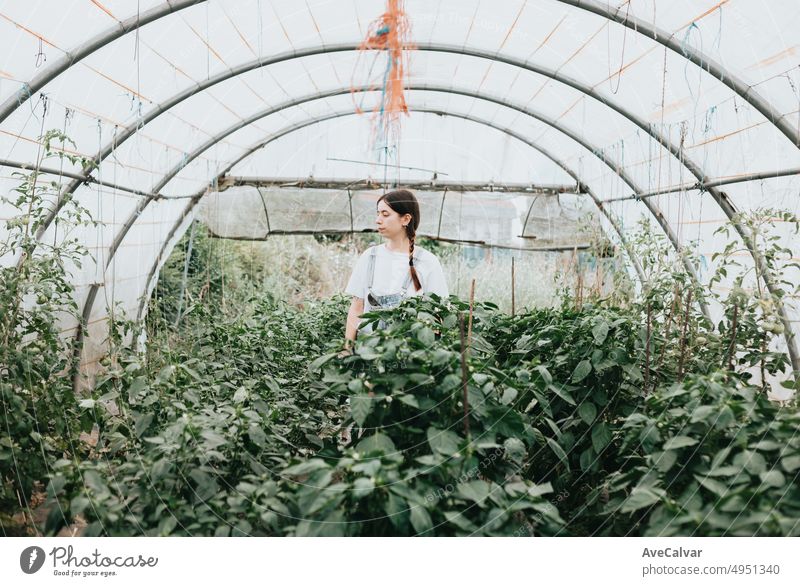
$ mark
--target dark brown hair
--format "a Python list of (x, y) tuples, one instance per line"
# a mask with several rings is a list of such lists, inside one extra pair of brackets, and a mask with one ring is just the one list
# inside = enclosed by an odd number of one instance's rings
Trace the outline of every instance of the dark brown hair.
[(401, 189), (388, 192), (383, 195), (377, 200), (376, 205), (381, 201), (385, 201), (388, 206), (402, 217), (406, 214), (410, 214), (412, 218), (408, 225), (406, 225), (406, 232), (410, 241), (409, 262), (410, 271), (413, 283), (416, 291), (421, 290), (421, 283), (413, 263), (413, 257), (415, 242), (416, 231), (420, 222), (421, 215), (418, 201), (411, 191)]

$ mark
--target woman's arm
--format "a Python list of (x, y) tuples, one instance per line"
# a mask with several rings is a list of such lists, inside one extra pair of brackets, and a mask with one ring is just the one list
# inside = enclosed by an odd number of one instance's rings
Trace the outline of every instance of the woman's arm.
[(346, 322), (345, 341), (345, 347), (352, 347), (357, 335), (357, 332), (360, 321), (360, 317), (364, 310), (364, 300), (365, 299), (353, 296), (348, 313)]

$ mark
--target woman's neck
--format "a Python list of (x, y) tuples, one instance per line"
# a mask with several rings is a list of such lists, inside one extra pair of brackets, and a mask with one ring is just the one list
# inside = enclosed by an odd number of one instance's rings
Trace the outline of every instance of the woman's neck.
[(401, 234), (394, 238), (387, 238), (386, 247), (390, 252), (394, 252), (409, 253), (410, 245), (410, 240), (406, 235), (401, 233)]

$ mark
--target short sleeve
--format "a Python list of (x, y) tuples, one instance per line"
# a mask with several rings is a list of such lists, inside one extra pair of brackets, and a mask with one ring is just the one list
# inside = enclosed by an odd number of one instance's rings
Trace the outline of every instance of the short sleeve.
[(435, 255), (431, 254), (430, 257), (431, 269), (425, 284), (425, 293), (434, 293), (445, 299), (449, 296), (448, 287), (442, 267), (438, 259)]
[(358, 258), (355, 264), (349, 280), (345, 289), (346, 293), (359, 298), (364, 298), (365, 294), (367, 270), (368, 268), (368, 262), (369, 250), (367, 250)]

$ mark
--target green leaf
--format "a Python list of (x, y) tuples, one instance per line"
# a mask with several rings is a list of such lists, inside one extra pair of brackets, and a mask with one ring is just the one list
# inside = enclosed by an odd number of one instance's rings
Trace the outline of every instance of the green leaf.
[(672, 450), (666, 450), (668, 451), (661, 452), (655, 461), (656, 466), (660, 472), (665, 473), (669, 471), (676, 462), (678, 455), (676, 451)]
[(352, 496), (357, 499), (359, 499), (369, 495), (375, 488), (375, 484), (373, 479), (364, 477), (359, 477), (354, 481), (352, 489)]
[(377, 352), (374, 348), (370, 346), (363, 345), (358, 347), (357, 354), (364, 360), (370, 361), (378, 358), (382, 355)]
[(588, 401), (582, 402), (578, 408), (578, 415), (587, 425), (591, 425), (596, 418), (597, 410), (594, 404)]
[(429, 532), (434, 527), (430, 516), (427, 510), (421, 505), (412, 506), (410, 512), (410, 520), (413, 527), (417, 534), (420, 535)]
[(633, 364), (626, 364), (622, 366), (623, 370), (628, 376), (632, 381), (643, 381), (643, 376), (641, 370), (637, 365)]
[(257, 425), (251, 425), (248, 431), (248, 435), (250, 439), (254, 444), (260, 448), (264, 448), (267, 442), (267, 438), (265, 433), (261, 427)]
[(569, 464), (567, 456), (565, 452), (561, 446), (557, 442), (551, 438), (547, 438), (547, 442), (550, 447), (559, 459), (565, 466), (569, 471)]
[(141, 437), (142, 434), (148, 429), (154, 418), (154, 413), (143, 413), (139, 414), (135, 417), (135, 433), (136, 437)]
[(728, 486), (712, 478), (700, 476), (701, 475), (694, 475), (694, 477), (702, 486), (720, 497), (724, 497), (728, 493), (729, 489)]
[(432, 329), (428, 327), (424, 327), (417, 331), (417, 337), (419, 341), (427, 347), (429, 347), (433, 345), (435, 341), (435, 335)]
[(594, 465), (596, 461), (595, 454), (592, 448), (590, 447), (582, 452), (579, 459), (580, 468), (585, 471), (590, 469)]
[(480, 479), (460, 484), (456, 492), (456, 496), (465, 500), (472, 501), (480, 505), (489, 497), (491, 485), (487, 482)]
[(672, 450), (690, 446), (694, 445), (698, 443), (697, 439), (686, 436), (674, 436), (666, 441), (663, 446), (663, 450)]
[(361, 440), (355, 449), (363, 455), (367, 455), (377, 453), (381, 453), (384, 455), (388, 455), (397, 453), (397, 450), (392, 440), (386, 435), (382, 433), (377, 433)]
[(767, 470), (767, 462), (763, 455), (755, 451), (745, 450), (734, 459), (734, 462), (738, 464), (742, 464), (749, 473), (753, 475), (759, 475)]
[(609, 324), (604, 320), (598, 323), (592, 330), (592, 334), (594, 338), (595, 345), (602, 345), (605, 341), (607, 337), (609, 330)]
[(448, 392), (461, 386), (462, 383), (461, 376), (453, 373), (450, 373), (445, 376), (440, 385), (440, 389), (444, 392)]
[(405, 500), (398, 496), (390, 492), (384, 506), (384, 510), (387, 516), (394, 527), (398, 528), (402, 527), (409, 515), (409, 507)]
[(503, 395), (501, 399), (501, 404), (508, 405), (512, 403), (516, 398), (518, 394), (518, 390), (512, 387), (507, 387), (504, 391)]
[(503, 444), (505, 457), (508, 459), (518, 463), (522, 462), (527, 452), (526, 448), (523, 442), (517, 438), (507, 438)]
[(637, 487), (633, 489), (631, 494), (623, 503), (621, 507), (621, 513), (630, 513), (646, 507), (650, 507), (661, 500), (661, 497), (650, 489)]
[(724, 405), (718, 412), (714, 426), (717, 429), (723, 429), (727, 427), (732, 423), (734, 423), (736, 419), (732, 409), (728, 405)]
[(800, 466), (800, 455), (794, 455), (785, 457), (781, 460), (781, 464), (783, 468), (786, 472), (791, 474), (797, 470)]
[(303, 476), (309, 474), (318, 470), (328, 468), (328, 464), (323, 460), (319, 458), (313, 458), (313, 459), (300, 463), (285, 469), (283, 472), (283, 476)]
[(410, 394), (406, 394), (402, 394), (396, 395), (397, 399), (401, 402), (412, 407), (419, 408), (419, 404), (417, 399), (414, 395)]
[(461, 441), (461, 437), (451, 431), (445, 430), (441, 430), (433, 426), (428, 428), (427, 433), (428, 443), (433, 451), (446, 456), (451, 456), (458, 452)]
[(548, 370), (544, 365), (537, 365), (535, 368), (542, 378), (546, 385), (552, 384), (553, 380), (552, 376)]
[(350, 407), (352, 416), (355, 422), (361, 427), (363, 427), (366, 420), (373, 408), (374, 404), (374, 399), (367, 395), (355, 395), (350, 397)]
[(693, 412), (690, 421), (692, 423), (708, 420), (712, 414), (714, 414), (717, 410), (716, 406), (708, 405), (703, 405), (696, 408)]
[(566, 402), (571, 405), (575, 405), (576, 403), (574, 399), (568, 391), (562, 386), (554, 385), (550, 385), (549, 389)]
[(532, 497), (536, 497), (551, 493), (554, 491), (550, 482), (540, 484), (535, 484), (527, 489), (527, 494)]
[(603, 449), (611, 442), (612, 436), (611, 432), (605, 422), (602, 421), (594, 426), (593, 425), (591, 437), (593, 448), (598, 454), (602, 453)]
[(784, 486), (786, 481), (784, 475), (778, 470), (770, 470), (759, 475), (761, 482), (767, 487), (780, 488)]
[(585, 378), (591, 373), (592, 367), (591, 362), (586, 359), (580, 361), (574, 370), (571, 377), (572, 381), (576, 383), (579, 382)]

